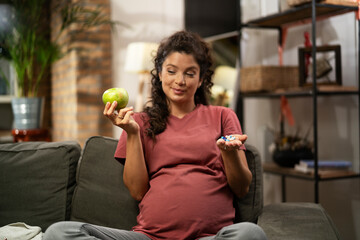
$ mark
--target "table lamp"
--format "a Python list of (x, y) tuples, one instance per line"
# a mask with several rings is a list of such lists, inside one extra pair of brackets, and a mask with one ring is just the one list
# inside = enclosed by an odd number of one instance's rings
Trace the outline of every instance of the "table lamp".
[[(145, 99), (147, 103), (151, 95), (151, 86), (150, 81), (151, 77), (150, 72), (154, 67), (153, 61), (152, 60), (156, 53), (158, 47), (158, 43), (146, 42), (133, 42), (128, 45), (127, 50), (125, 65), (125, 72), (135, 73), (139, 75), (138, 93), (135, 104), (135, 111), (138, 112), (143, 110), (144, 104), (144, 95), (146, 95)], [(145, 84), (148, 91), (144, 92), (145, 86)]]
[(214, 72), (213, 81), (214, 84), (211, 90), (213, 98), (214, 98), (214, 105), (229, 106), (232, 101), (232, 99), (234, 96), (234, 91), (237, 75), (236, 69), (232, 67), (223, 65), (217, 66)]

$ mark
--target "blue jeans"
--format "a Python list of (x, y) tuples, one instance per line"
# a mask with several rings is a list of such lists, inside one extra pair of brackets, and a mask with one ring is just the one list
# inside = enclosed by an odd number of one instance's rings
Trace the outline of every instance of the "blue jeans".
[[(52, 225), (47, 229), (43, 237), (43, 240), (57, 240), (55, 239), (64, 240), (91, 240), (89, 239), (98, 240), (98, 239), (105, 240), (151, 240), (150, 238), (143, 234), (131, 231), (117, 229), (104, 227), (85, 223), (66, 221), (64, 222), (59, 222)], [(202, 240), (263, 240), (267, 239), (265, 234), (261, 228), (255, 224), (246, 222), (235, 224), (222, 228), (216, 235), (202, 238), (199, 239)]]

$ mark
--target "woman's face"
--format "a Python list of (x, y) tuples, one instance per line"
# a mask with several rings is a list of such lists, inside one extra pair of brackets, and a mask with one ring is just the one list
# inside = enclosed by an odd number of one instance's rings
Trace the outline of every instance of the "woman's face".
[(200, 87), (202, 80), (200, 80), (200, 67), (192, 55), (178, 52), (173, 52), (168, 55), (164, 62), (162, 66), (162, 70), (159, 74), (159, 77), (162, 83), (162, 87), (165, 94), (171, 105), (174, 104), (184, 104), (189, 106), (187, 107), (193, 107), (195, 103), (194, 98), (195, 93), (198, 87)]

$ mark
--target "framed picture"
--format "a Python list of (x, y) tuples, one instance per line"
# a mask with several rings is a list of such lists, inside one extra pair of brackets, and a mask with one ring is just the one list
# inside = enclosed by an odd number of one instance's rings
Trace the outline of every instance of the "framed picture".
[[(342, 85), (341, 57), (341, 49), (340, 45), (332, 45), (330, 46), (320, 46), (316, 48), (316, 78), (317, 83), (324, 84), (331, 84)], [(299, 48), (298, 54), (299, 60), (299, 78), (300, 86), (308, 85), (312, 84), (313, 73), (312, 69), (313, 67), (312, 51), (312, 47), (306, 47), (304, 48)]]

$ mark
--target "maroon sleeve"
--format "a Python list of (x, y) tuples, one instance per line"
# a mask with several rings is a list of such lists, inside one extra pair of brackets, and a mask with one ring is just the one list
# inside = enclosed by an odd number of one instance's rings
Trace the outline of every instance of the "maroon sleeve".
[(121, 132), (120, 138), (118, 142), (114, 157), (115, 157), (116, 160), (123, 164), (125, 163), (126, 153), (126, 145), (127, 133), (124, 131)]

